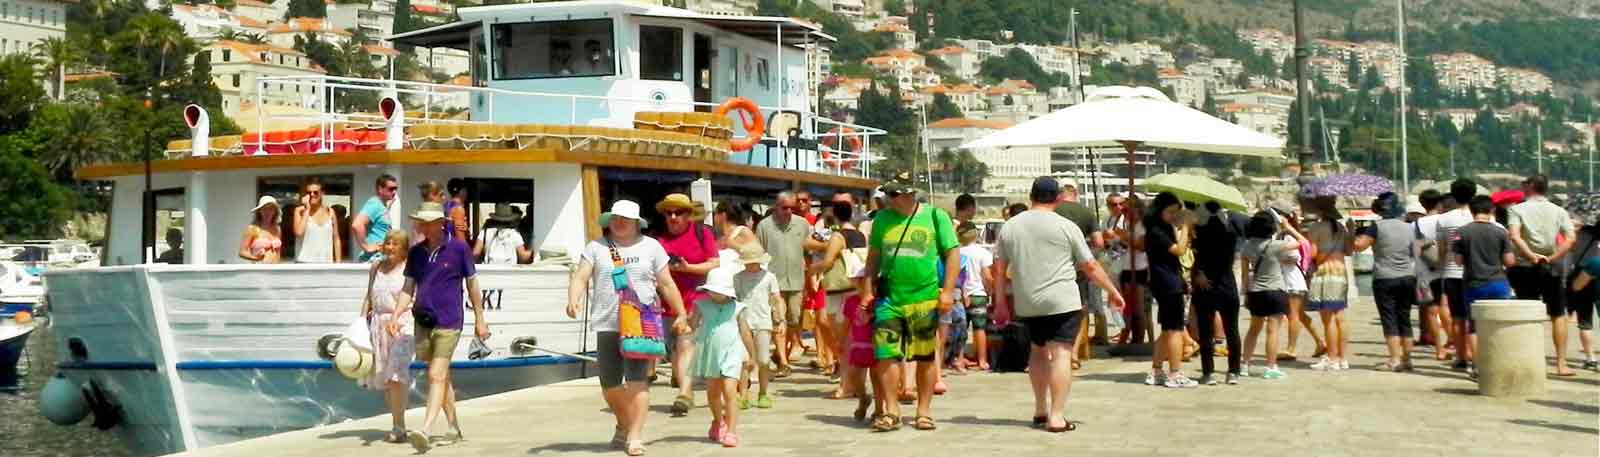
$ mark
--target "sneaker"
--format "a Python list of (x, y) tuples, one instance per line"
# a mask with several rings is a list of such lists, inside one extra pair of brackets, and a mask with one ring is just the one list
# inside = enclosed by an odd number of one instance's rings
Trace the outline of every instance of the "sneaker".
[(1159, 370), (1151, 370), (1145, 379), (1145, 384), (1151, 386), (1156, 386), (1163, 385), (1166, 381), (1165, 377)]
[(1593, 371), (1600, 370), (1600, 362), (1593, 360), (1586, 360), (1583, 364), (1583, 368), (1589, 370)]
[(1339, 362), (1339, 370), (1349, 370), (1350, 366), (1348, 361), (1349, 360), (1345, 359)]
[(1457, 358), (1452, 364), (1451, 369), (1458, 371), (1465, 371), (1468, 367), (1468, 363), (1462, 359)]
[(1277, 380), (1284, 379), (1287, 375), (1281, 371), (1276, 367), (1269, 367), (1262, 375), (1263, 379), (1272, 380)]
[(740, 410), (748, 410), (751, 406), (751, 401), (748, 395), (740, 397), (738, 405)]
[(774, 402), (771, 397), (767, 394), (760, 394), (757, 399), (755, 403), (755, 407), (762, 409), (770, 409), (774, 407)]
[(1247, 362), (1242, 362), (1240, 372), (1236, 375), (1246, 377), (1250, 376), (1250, 364)]
[(1197, 387), (1199, 384), (1180, 373), (1169, 374), (1164, 385), (1169, 388), (1190, 388)]
[(406, 433), (407, 440), (418, 453), (425, 453), (432, 447), (428, 437), (421, 432), (416, 430), (411, 430)]
[(1226, 375), (1226, 384), (1231, 385), (1235, 385), (1239, 384), (1240, 374), (1230, 373)]
[(1476, 364), (1468, 363), (1465, 369), (1470, 379), (1474, 379), (1474, 380), (1478, 379), (1478, 373), (1474, 365)]
[(1310, 366), (1311, 369), (1319, 371), (1325, 371), (1337, 369), (1338, 364), (1330, 359), (1323, 357), (1318, 361)]
[(1218, 385), (1218, 382), (1212, 374), (1204, 374), (1198, 383), (1209, 386), (1213, 386)]

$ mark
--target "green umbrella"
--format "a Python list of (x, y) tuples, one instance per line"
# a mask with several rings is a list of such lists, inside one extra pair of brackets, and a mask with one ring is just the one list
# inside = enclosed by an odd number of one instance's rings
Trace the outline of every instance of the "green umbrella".
[(1171, 192), (1182, 200), (1202, 204), (1208, 201), (1217, 201), (1222, 207), (1239, 211), (1246, 211), (1246, 199), (1241, 192), (1234, 187), (1207, 177), (1194, 175), (1176, 174), (1162, 174), (1144, 180), (1143, 185), (1145, 189), (1151, 192)]

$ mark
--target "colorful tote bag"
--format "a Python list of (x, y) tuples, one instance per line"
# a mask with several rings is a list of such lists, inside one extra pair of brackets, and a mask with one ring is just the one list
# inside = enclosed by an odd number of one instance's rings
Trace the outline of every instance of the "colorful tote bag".
[(629, 359), (650, 359), (665, 356), (666, 350), (661, 311), (651, 304), (643, 303), (631, 287), (624, 263), (614, 244), (608, 238), (607, 242), (613, 262), (612, 279), (619, 299), (618, 318), (618, 328), (621, 339), (620, 350), (622, 357)]

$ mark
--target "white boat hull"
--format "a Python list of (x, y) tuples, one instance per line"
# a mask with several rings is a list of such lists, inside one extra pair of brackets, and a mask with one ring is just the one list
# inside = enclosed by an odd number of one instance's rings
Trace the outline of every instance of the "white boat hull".
[[(321, 336), (338, 333), (357, 316), (367, 277), (364, 265), (197, 266), (155, 265), (83, 269), (49, 273), (48, 296), (55, 309), (54, 334), (62, 350), (60, 371), (77, 384), (98, 384), (121, 408), (121, 423), (112, 428), (136, 452), (149, 455), (195, 449), (266, 435), (385, 413), (379, 393), (362, 390), (316, 355), (316, 342)], [(560, 267), (485, 267), (478, 272), (485, 295), (486, 316), (495, 335), (488, 343), (495, 353), (484, 360), (468, 361), (466, 340), (458, 347), (452, 364), (459, 398), (469, 398), (571, 379), (595, 372), (573, 358), (537, 355), (515, 356), (508, 346), (517, 337), (538, 337), (540, 347), (574, 354), (588, 349), (581, 324), (564, 316), (568, 269)], [(414, 405), (422, 400), (421, 364), (412, 364), (419, 381), (412, 386)], [(473, 327), (472, 314), (467, 311), (466, 329)]]

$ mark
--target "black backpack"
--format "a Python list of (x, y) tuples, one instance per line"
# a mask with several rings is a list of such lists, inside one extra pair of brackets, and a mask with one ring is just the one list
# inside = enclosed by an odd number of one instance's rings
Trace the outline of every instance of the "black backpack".
[(998, 332), (1003, 342), (993, 364), (993, 371), (998, 372), (1023, 372), (1027, 370), (1031, 349), (1031, 344), (1026, 327), (1017, 322), (1011, 322)]

